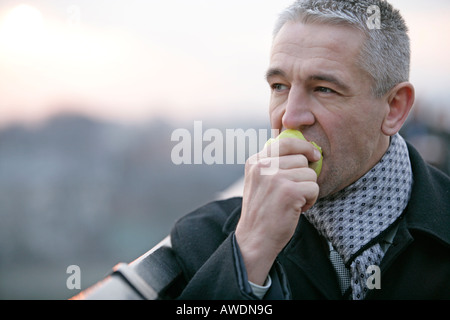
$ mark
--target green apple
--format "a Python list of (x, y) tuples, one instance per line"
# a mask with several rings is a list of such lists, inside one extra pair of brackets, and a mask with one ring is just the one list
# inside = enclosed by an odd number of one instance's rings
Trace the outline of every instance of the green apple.
[[(307, 141), (303, 134), (300, 131), (291, 129), (287, 129), (279, 134), (275, 139), (272, 138), (267, 141), (265, 145), (266, 146), (270, 145), (273, 142), (282, 138), (297, 138), (302, 140)], [(309, 167), (315, 171), (318, 177), (320, 174), (322, 169), (323, 155), (320, 160), (316, 162), (311, 162), (309, 163)], [(310, 143), (319, 150), (321, 154), (322, 155), (322, 148), (315, 143), (316, 142), (312, 142)]]

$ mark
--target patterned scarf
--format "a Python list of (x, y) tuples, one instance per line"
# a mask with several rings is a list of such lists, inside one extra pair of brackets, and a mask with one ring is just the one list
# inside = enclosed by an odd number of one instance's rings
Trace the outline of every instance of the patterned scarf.
[(384, 254), (378, 241), (402, 214), (409, 200), (412, 186), (412, 172), (406, 143), (400, 135), (396, 134), (391, 139), (390, 146), (380, 162), (356, 182), (335, 194), (321, 199), (309, 210), (304, 213), (309, 222), (329, 241), (342, 258), (346, 266), (350, 268), (351, 277), (352, 299), (357, 300), (364, 299), (368, 289), (366, 283), (370, 275), (366, 270), (372, 265), (379, 266)]

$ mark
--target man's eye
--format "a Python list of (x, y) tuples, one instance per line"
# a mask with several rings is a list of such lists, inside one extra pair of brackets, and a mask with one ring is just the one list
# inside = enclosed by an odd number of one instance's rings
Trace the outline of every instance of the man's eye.
[(277, 84), (273, 84), (272, 87), (272, 89), (279, 92), (285, 90), (289, 88), (285, 85), (276, 83)]
[(323, 87), (317, 87), (315, 90), (315, 91), (323, 93), (335, 93), (335, 91), (329, 88)]

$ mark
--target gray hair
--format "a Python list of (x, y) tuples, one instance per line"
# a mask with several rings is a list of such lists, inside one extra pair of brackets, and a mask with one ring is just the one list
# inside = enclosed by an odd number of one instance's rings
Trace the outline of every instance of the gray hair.
[[(359, 65), (373, 80), (373, 94), (377, 97), (381, 97), (397, 84), (402, 82), (409, 81), (410, 63), (410, 41), (406, 24), (400, 13), (384, 0), (298, 0), (279, 15), (274, 31), (274, 38), (286, 22), (319, 23), (333, 25), (348, 25), (354, 27), (363, 32), (365, 39), (358, 61)], [(377, 24), (371, 24), (374, 13), (378, 15)]]

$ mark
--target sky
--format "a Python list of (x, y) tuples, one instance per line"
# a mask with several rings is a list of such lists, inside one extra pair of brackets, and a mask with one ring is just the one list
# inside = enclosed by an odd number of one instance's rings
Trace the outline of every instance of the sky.
[[(0, 0), (0, 126), (16, 123), (36, 123), (60, 111), (79, 112), (91, 116), (113, 121), (136, 122), (144, 121), (153, 116), (193, 121), (208, 118), (227, 119), (246, 118), (260, 121), (268, 119), (269, 87), (263, 78), (269, 62), (272, 29), (277, 16), (292, 0), (267, 1), (263, 0), (173, 0), (169, 1), (139, 0)], [(417, 1), (411, 0), (392, 0), (393, 5), (401, 11), (409, 26), (412, 45), (412, 60), (411, 79), (421, 100), (430, 101), (430, 110), (440, 116), (450, 114), (450, 61), (447, 57), (450, 50), (450, 1), (442, 0)]]

